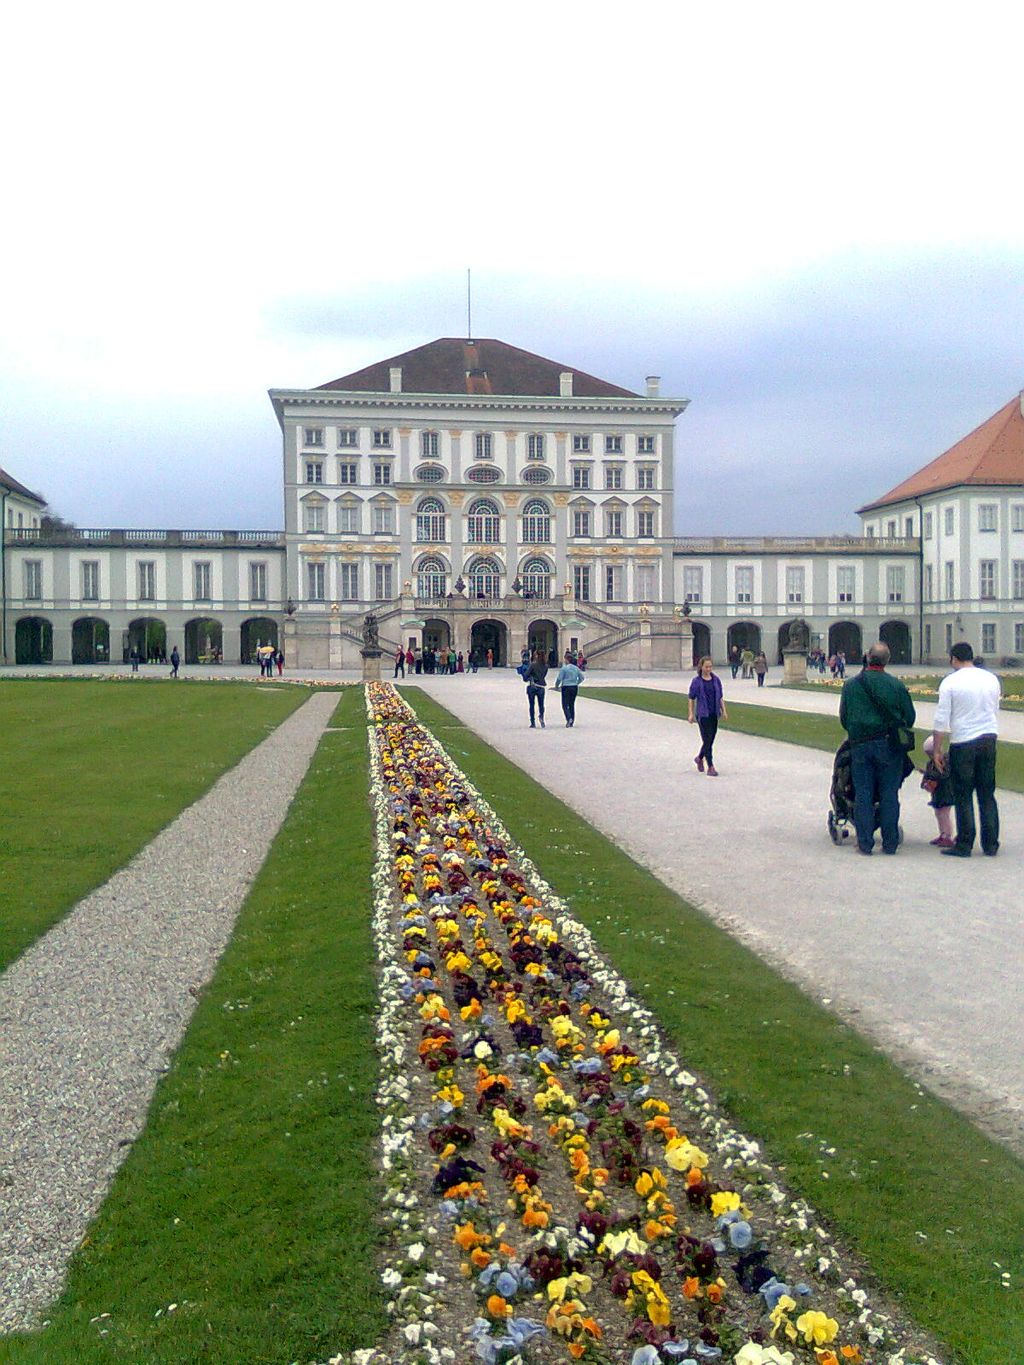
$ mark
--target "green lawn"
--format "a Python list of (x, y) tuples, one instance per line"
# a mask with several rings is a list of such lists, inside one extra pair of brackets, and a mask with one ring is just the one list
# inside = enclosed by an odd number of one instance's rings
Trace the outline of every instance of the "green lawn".
[[(1024, 1166), (951, 1109), (914, 1084), (868, 1042), (785, 980), (654, 877), (420, 690), (404, 693), (486, 797), (636, 992), (653, 1008), (686, 1064), (700, 1073), (743, 1130), (762, 1141), (793, 1189), (806, 1194), (921, 1324), (946, 1341), (965, 1365), (1007, 1365), (1024, 1359), (1024, 1241)], [(1011, 1291), (999, 1283), (1002, 1269), (1011, 1272)], [(672, 695), (651, 693), (664, 706)], [(772, 710), (771, 722), (789, 717)]]
[(0, 680), (0, 734), (4, 746), (0, 771), (0, 971), (84, 895), (105, 880), (308, 697), (306, 688), (224, 683), (152, 683), (73, 680)]
[(192, 1365), (289, 1365), (373, 1344), (385, 1327), (377, 1265), (379, 1232), (375, 1176), (379, 1124), (373, 1098), (377, 1072), (373, 1024), (376, 994), (370, 926), (370, 880), (374, 840), (367, 791), (365, 715), (361, 688), (344, 691), (334, 723), (351, 728), (327, 734), (239, 918), (236, 931), (175, 1060), (156, 1092), (148, 1121), (73, 1263), (67, 1290), (48, 1316), (50, 1325), (33, 1335), (0, 1339), (0, 1360), (11, 1365)]
[[(722, 727), (745, 733), (834, 752), (845, 737), (836, 717), (727, 701), (728, 719)], [(652, 689), (621, 687), (596, 687), (587, 691), (587, 699), (607, 702), (684, 720), (688, 714), (687, 698), (684, 694)], [(998, 749), (998, 786), (1006, 790), (1024, 792), (1024, 746), (1000, 741)], [(918, 728), (918, 748), (912, 757), (920, 768), (924, 765), (924, 756), (920, 746), (930, 731)]]
[[(1003, 695), (1002, 710), (1018, 712), (1024, 710), (1024, 674), (1003, 674), (1000, 679)], [(921, 675), (900, 675), (916, 700), (933, 701), (937, 699), (939, 683), (946, 674), (925, 674)], [(838, 692), (841, 685), (825, 681), (817, 682), (806, 681), (786, 685), (795, 690)]]

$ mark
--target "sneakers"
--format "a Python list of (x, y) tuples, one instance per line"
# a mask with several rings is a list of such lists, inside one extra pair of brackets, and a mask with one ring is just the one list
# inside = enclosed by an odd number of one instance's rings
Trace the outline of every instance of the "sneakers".
[(703, 756), (699, 755), (694, 758), (695, 765), (701, 774), (705, 771), (704, 761)]
[(719, 775), (716, 769), (712, 765), (708, 765), (707, 770), (707, 775), (710, 777), (716, 777)]

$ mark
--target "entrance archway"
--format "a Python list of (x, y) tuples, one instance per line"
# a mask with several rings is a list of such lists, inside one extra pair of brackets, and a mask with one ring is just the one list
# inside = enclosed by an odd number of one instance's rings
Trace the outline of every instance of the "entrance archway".
[(197, 618), (185, 623), (185, 664), (214, 663), (222, 662), (222, 628), (220, 622), (213, 618)]
[(731, 623), (728, 629), (727, 636), (727, 648), (730, 656), (734, 647), (738, 648), (741, 653), (748, 649), (755, 655), (761, 651), (761, 627), (754, 622), (740, 621)]
[(693, 634), (693, 666), (696, 667), (700, 658), (706, 655), (711, 655), (711, 632), (707, 624), (699, 621), (691, 622)]
[(448, 623), (442, 619), (436, 618), (427, 618), (424, 623), (422, 637), (424, 649), (431, 649), (439, 651), (448, 650), (450, 646), (450, 629)]
[(165, 661), (167, 656), (166, 639), (166, 628), (163, 622), (156, 618), (139, 618), (130, 623), (127, 631), (123, 633), (123, 661), (128, 662), (134, 649), (142, 661)]
[(109, 624), (101, 618), (86, 617), (76, 620), (72, 627), (72, 664), (90, 664), (109, 661)]
[(240, 663), (250, 664), (256, 661), (256, 650), (264, 645), (278, 646), (278, 624), (274, 619), (266, 617), (249, 618), (242, 623), (240, 633)]
[(36, 617), (26, 617), (18, 620), (15, 629), (15, 663), (20, 664), (34, 665), (52, 662), (52, 625), (46, 618)]
[(556, 624), (548, 619), (539, 619), (530, 623), (528, 630), (528, 645), (531, 651), (541, 650), (550, 665), (550, 656), (553, 650), (557, 663), (558, 655), (558, 629)]
[(486, 656), (489, 648), (492, 652), (494, 666), (505, 666), (507, 662), (507, 632), (504, 624), (494, 620), (482, 620), (474, 623), (471, 632), (471, 649), (477, 652), (480, 662), (486, 666)]
[(890, 620), (883, 624), (880, 631), (880, 640), (888, 646), (890, 651), (890, 663), (895, 664), (908, 664), (912, 662), (911, 647), (911, 636), (909, 626), (904, 621)]
[(844, 621), (834, 623), (829, 627), (827, 652), (829, 657), (842, 651), (849, 666), (860, 664), (863, 655), (862, 631), (859, 623)]
[(791, 628), (796, 627), (797, 644), (807, 652), (810, 647), (810, 629), (806, 621), (800, 618), (783, 622), (778, 631), (777, 648), (777, 663), (781, 665), (784, 661), (783, 651), (791, 646)]

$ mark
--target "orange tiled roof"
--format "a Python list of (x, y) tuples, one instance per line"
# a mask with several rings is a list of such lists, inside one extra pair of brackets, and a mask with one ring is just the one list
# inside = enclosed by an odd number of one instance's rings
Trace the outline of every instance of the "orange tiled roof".
[(878, 499), (857, 510), (862, 513), (953, 487), (964, 485), (1007, 485), (1024, 484), (1024, 394), (1012, 400), (976, 429), (930, 463)]

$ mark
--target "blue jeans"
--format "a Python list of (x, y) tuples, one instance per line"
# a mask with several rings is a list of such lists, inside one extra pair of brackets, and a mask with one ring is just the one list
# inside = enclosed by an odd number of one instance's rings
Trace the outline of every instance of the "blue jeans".
[(870, 851), (874, 845), (875, 809), (877, 803), (883, 850), (894, 853), (899, 843), (899, 790), (903, 776), (904, 754), (886, 735), (854, 744), (851, 750), (851, 771), (854, 790), (854, 820), (859, 848)]

